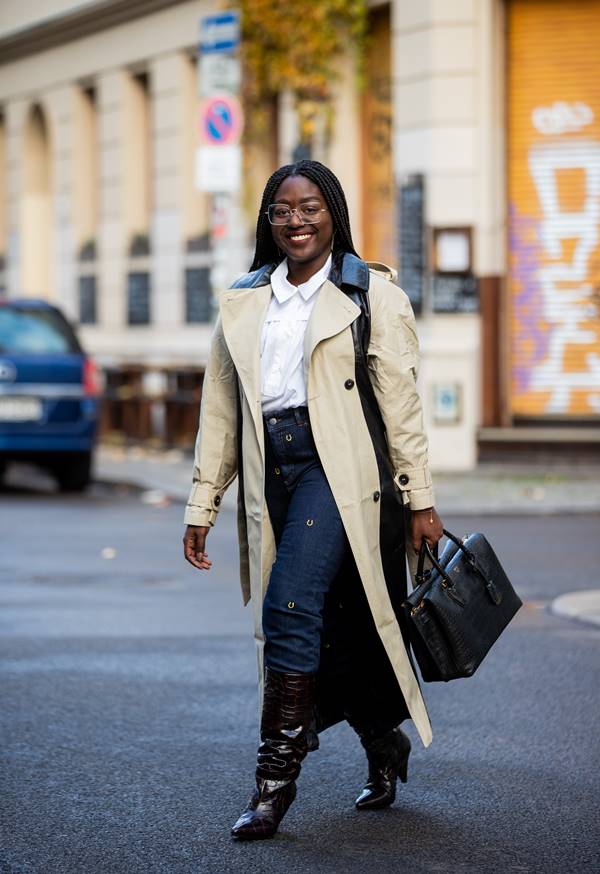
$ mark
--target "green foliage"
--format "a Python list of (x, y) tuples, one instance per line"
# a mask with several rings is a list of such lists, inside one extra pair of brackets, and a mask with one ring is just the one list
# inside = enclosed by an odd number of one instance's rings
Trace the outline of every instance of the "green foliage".
[(337, 79), (336, 62), (339, 55), (355, 48), (360, 54), (364, 40), (367, 22), (367, 0), (318, 0), (301, 6), (279, 0), (239, 0), (242, 24), (242, 56), (244, 67), (244, 96), (246, 105), (254, 111), (275, 95), (285, 90), (291, 91), (297, 102), (301, 124), (304, 129), (303, 117), (309, 118), (314, 114), (305, 107), (326, 101), (330, 95), (330, 86)]

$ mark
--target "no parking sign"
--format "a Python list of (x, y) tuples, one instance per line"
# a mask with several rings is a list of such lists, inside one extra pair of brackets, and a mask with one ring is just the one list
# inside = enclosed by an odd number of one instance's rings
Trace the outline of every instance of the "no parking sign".
[(214, 146), (225, 145), (233, 145), (238, 143), (243, 129), (243, 112), (239, 101), (235, 95), (229, 94), (218, 94), (206, 99), (202, 104), (200, 114), (200, 129), (201, 141)]

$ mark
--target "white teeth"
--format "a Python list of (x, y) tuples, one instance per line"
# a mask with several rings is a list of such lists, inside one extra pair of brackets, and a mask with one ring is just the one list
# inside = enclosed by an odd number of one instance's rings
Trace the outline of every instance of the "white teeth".
[(312, 235), (310, 234), (304, 234), (302, 235), (295, 235), (290, 237), (290, 239), (298, 241), (303, 240), (308, 238)]

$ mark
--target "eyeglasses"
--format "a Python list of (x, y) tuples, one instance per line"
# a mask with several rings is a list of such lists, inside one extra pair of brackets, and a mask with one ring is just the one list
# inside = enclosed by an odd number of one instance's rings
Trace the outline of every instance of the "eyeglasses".
[(269, 222), (273, 225), (287, 225), (291, 220), (293, 214), (295, 213), (303, 224), (315, 224), (321, 221), (320, 213), (328, 210), (322, 207), (317, 203), (306, 203), (296, 209), (292, 209), (286, 205), (275, 203), (268, 206), (267, 214)]

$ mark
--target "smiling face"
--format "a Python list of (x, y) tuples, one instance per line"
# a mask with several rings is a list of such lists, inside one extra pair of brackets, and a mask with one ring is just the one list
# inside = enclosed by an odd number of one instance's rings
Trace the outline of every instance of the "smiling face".
[(309, 276), (318, 271), (325, 263), (331, 250), (334, 230), (332, 217), (320, 188), (308, 178), (300, 175), (286, 177), (275, 193), (273, 202), (283, 204), (293, 209), (314, 205), (326, 210), (318, 213), (319, 222), (314, 224), (305, 224), (295, 212), (288, 225), (271, 225), (274, 242), (287, 257), (291, 274), (299, 272)]

